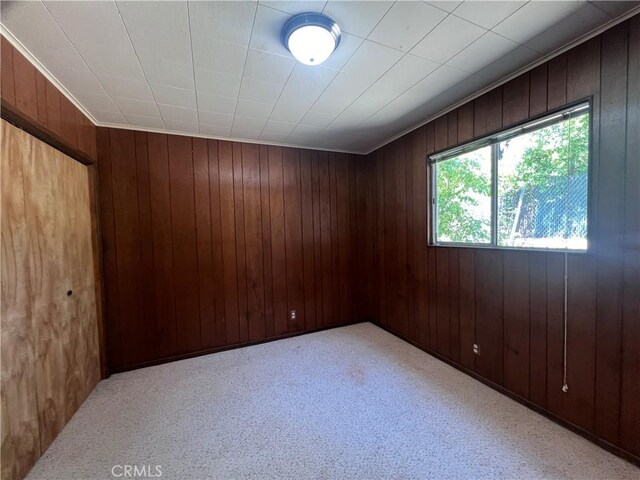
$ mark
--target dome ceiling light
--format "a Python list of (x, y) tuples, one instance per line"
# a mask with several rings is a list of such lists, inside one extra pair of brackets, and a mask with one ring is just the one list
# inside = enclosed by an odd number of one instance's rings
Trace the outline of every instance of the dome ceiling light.
[(319, 65), (326, 61), (338, 45), (340, 41), (340, 29), (336, 22), (328, 16), (318, 13), (303, 13), (294, 16), (287, 21), (282, 30), (282, 40), (285, 46), (297, 60), (306, 65)]

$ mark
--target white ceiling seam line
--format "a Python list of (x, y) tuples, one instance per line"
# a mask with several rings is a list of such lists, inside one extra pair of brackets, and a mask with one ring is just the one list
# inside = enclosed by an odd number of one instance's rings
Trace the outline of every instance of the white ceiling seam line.
[[(125, 21), (118, 6), (116, 1), (113, 1), (114, 4), (126, 33), (127, 33), (127, 37), (142, 73), (143, 76), (151, 92), (155, 105), (160, 105), (156, 98), (150, 83), (145, 72), (141, 61), (132, 39)], [(166, 129), (166, 124), (163, 117), (161, 112), (158, 106), (158, 111), (163, 125)]]
[(89, 71), (94, 77), (109, 98), (114, 104), (121, 116), (126, 120), (126, 118), (119, 105), (117, 104), (112, 96), (103, 85), (101, 80), (89, 65), (86, 60), (83, 56), (77, 49), (75, 45), (71, 40), (65, 31), (63, 30), (58, 21), (49, 9), (47, 5), (43, 2), (41, 2), (43, 6), (58, 28), (62, 33)]
[[(267, 124), (270, 120), (271, 116), (277, 107), (278, 101), (282, 95), (283, 91), (284, 91), (289, 80), (293, 74), (296, 65), (294, 65), (289, 74), (280, 91), (272, 108), (267, 117), (258, 137), (259, 138), (261, 137)], [(288, 137), (290, 134), (286, 136)]]
[[(305, 115), (310, 112), (313, 107), (318, 101), (326, 91), (333, 83), (338, 76), (341, 71), (342, 73), (342, 66), (336, 73), (336, 74), (308, 108)], [(368, 36), (369, 36), (382, 21), (392, 8), (397, 2), (395, 0), (389, 7), (384, 14), (373, 27), (371, 31)], [(345, 62), (343, 66), (346, 65), (362, 46), (367, 39), (368, 38), (364, 38), (362, 43), (358, 47), (349, 57)], [(286, 137), (288, 138), (295, 130), (301, 123), (304, 118), (304, 115), (303, 118), (297, 122), (291, 133)], [(329, 124), (321, 130), (326, 130), (329, 125), (335, 121), (335, 117)], [(347, 106), (340, 114), (336, 115), (336, 118), (348, 108)], [(362, 38), (363, 37), (355, 36), (358, 38)]]
[[(117, 122), (99, 122), (64, 86), (18, 39), (5, 25), (0, 22), (0, 30), (9, 42), (21, 53), (50, 81), (88, 118), (97, 126), (120, 128), (134, 130), (166, 133), (180, 135), (187, 135), (208, 138), (260, 144), (276, 145), (359, 154), (368, 154), (406, 134), (446, 114), (464, 104), (499, 86), (580, 44), (640, 12), (640, 6), (635, 6), (626, 12), (612, 18), (610, 13), (606, 15), (611, 19), (588, 32), (568, 42), (564, 45), (491, 83), (491, 84), (468, 95), (464, 98), (444, 108), (439, 109), (436, 113), (423, 120), (382, 141), (369, 149), (370, 142), (363, 148), (350, 149), (326, 148), (320, 145), (289, 143), (285, 141), (265, 141), (258, 139), (236, 138), (237, 137), (195, 134), (184, 131), (153, 128), (143, 128), (130, 125), (122, 125)], [(83, 56), (79, 57), (94, 77), (95, 73), (87, 65)], [(49, 12), (57, 27), (60, 28), (58, 23)], [(382, 137), (382, 135), (369, 135), (371, 141), (374, 136)], [(70, 42), (69, 37), (65, 34), (66, 39)], [(102, 82), (99, 83), (104, 90)], [(75, 50), (75, 45), (70, 44)], [(111, 95), (106, 94), (111, 100)], [(296, 126), (303, 122), (299, 121)], [(345, 141), (344, 146), (349, 144)]]
[[(341, 115), (352, 105), (357, 101), (386, 75), (396, 65), (404, 58), (409, 55), (411, 50), (419, 43), (423, 40), (438, 26), (448, 18), (452, 14), (448, 14), (439, 22), (414, 45), (408, 50), (392, 65), (372, 84), (348, 105), (324, 128), (330, 127), (338, 118)], [(391, 103), (400, 96), (402, 95), (433, 73), (442, 67), (445, 63), (441, 63), (438, 67), (421, 78), (409, 87), (378, 109), (373, 114), (366, 118), (357, 125), (359, 127), (382, 109)], [(425, 59), (429, 61), (434, 61), (429, 59)], [(438, 61), (433, 63), (439, 63)]]
[[(528, 0), (524, 2), (519, 7), (491, 28), (487, 28), (472, 21), (455, 14), (455, 10), (463, 3), (460, 3), (450, 14), (461, 20), (463, 20), (488, 31), (491, 31), (496, 34), (511, 41), (514, 41), (497, 33), (492, 30), (497, 27), (532, 1), (536, 0)], [(537, 0), (540, 1), (542, 0)]]
[(0, 32), (15, 49), (20, 53), (49, 81), (77, 108), (95, 125), (99, 127), (99, 123), (89, 110), (82, 105), (44, 65), (40, 63), (37, 59), (11, 32), (5, 25), (0, 22)]
[[(449, 61), (456, 56), (474, 45), (490, 32), (521, 47), (528, 48), (525, 44), (517, 42), (493, 31), (493, 29), (505, 21), (519, 10), (529, 3), (530, 1), (524, 3), (517, 9), (506, 17), (504, 19), (491, 29), (486, 29), (486, 28), (464, 19), (455, 15), (455, 9), (450, 13), (416, 44), (420, 43), (430, 33), (439, 25), (446, 20), (449, 16), (453, 16), (461, 20), (471, 23), (476, 26), (485, 30), (485, 32), (457, 53), (455, 53), (444, 62), (442, 63), (435, 69), (424, 77), (418, 80), (404, 91), (397, 95), (384, 105), (379, 108), (361, 122), (358, 126), (362, 125), (372, 118), (387, 106), (389, 105), (406, 93), (418, 84), (440, 69), (444, 66), (457, 70), (461, 70), (448, 64)], [(470, 76), (476, 74), (468, 72)], [(527, 65), (521, 68), (528, 68), (528, 65)], [(356, 99), (351, 103), (355, 103)], [(376, 82), (380, 80), (381, 76)], [(457, 9), (461, 4), (456, 7)], [(425, 60), (434, 61), (429, 59)], [(408, 55), (411, 52), (407, 52)], [(535, 53), (541, 53), (540, 51)], [(335, 121), (335, 119), (331, 122)]]
[[(258, 3), (256, 3), (255, 6), (251, 29), (248, 41), (247, 49), (244, 60), (243, 65), (242, 73), (240, 78), (240, 82), (238, 88), (238, 95), (237, 97), (230, 129), (229, 131), (230, 135), (234, 129), (237, 112), (238, 104), (240, 101), (240, 94), (244, 80), (244, 74), (246, 67), (247, 61), (249, 54), (256, 19), (258, 10)], [(198, 129), (200, 132), (200, 125), (198, 125)], [(196, 93), (197, 91), (197, 84), (196, 87)]]
[(189, 9), (190, 2), (186, 1), (187, 20), (189, 28), (189, 44), (191, 56), (192, 68), (191, 67), (194, 87), (195, 98), (196, 106), (196, 116), (198, 128), (198, 131), (200, 131), (200, 112), (198, 102), (197, 87), (196, 82), (195, 65), (195, 61), (193, 47), (193, 39), (191, 22), (190, 7)]
[(640, 5), (619, 16), (612, 19), (604, 24), (581, 36), (548, 54), (520, 68), (508, 75), (477, 91), (441, 110), (437, 113), (418, 123), (405, 129), (397, 134), (375, 146), (365, 153), (364, 156), (370, 154), (409, 133), (441, 117), (500, 86), (505, 84), (523, 74), (528, 72), (537, 67), (589, 40), (620, 23), (625, 21), (635, 15), (640, 13)]
[[(406, 93), (412, 88), (439, 70), (444, 66), (456, 70), (463, 72), (468, 73), (468, 76), (475, 75), (469, 72), (466, 72), (455, 67), (448, 65), (446, 62), (441, 64), (435, 69), (424, 77), (417, 81), (404, 91), (397, 95), (384, 105), (383, 105), (371, 114), (360, 123), (359, 126), (365, 123), (386, 107), (392, 103), (397, 99)], [(449, 60), (473, 45), (491, 31), (488, 30), (470, 44), (459, 52), (455, 54), (446, 61)], [(516, 42), (513, 42), (520, 46), (524, 46)], [(456, 84), (451, 86), (455, 86)]]

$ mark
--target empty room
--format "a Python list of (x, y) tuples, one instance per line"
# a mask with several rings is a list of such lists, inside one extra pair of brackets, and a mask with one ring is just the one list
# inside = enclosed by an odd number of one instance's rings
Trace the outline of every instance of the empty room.
[(1, 480), (204, 479), (517, 479), (640, 480), (640, 1), (373, 1), (337, 0), (289, 1), (0, 1)]

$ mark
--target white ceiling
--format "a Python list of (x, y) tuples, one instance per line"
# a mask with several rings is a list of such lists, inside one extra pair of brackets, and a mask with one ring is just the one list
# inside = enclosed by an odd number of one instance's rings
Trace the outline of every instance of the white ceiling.
[[(113, 2), (3, 2), (1, 22), (4, 28), (89, 112), (97, 124), (152, 130), (365, 153), (447, 107), (608, 22), (640, 4), (636, 2), (564, 1), (357, 1)], [(335, 19), (343, 31), (341, 44), (323, 66), (311, 67), (297, 63), (280, 42), (280, 29), (292, 14), (320, 10)]]

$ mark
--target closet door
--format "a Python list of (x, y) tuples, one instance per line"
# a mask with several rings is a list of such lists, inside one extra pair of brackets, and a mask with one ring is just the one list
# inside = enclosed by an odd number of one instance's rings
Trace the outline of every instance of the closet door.
[[(32, 450), (36, 450), (38, 456), (47, 448), (100, 379), (96, 300), (90, 207), (89, 173), (86, 167), (26, 133), (2, 121), (2, 186), (3, 232), (2, 290), (3, 310), (2, 328), (3, 356), (3, 389), (5, 385), (5, 369), (19, 369), (22, 373), (12, 374), (25, 386), (9, 395), (3, 394), (3, 423), (6, 410), (13, 423), (13, 409), (19, 405), (21, 418), (33, 422), (34, 401), (37, 438), (33, 439), (33, 431), (3, 430), (3, 463), (5, 435), (13, 445), (15, 463), (32, 465)], [(15, 358), (5, 358), (5, 345), (9, 345), (9, 352), (20, 350)], [(5, 475), (3, 466), (3, 478), (20, 478), (22, 475)], [(5, 207), (10, 206), (11, 216), (5, 217)], [(10, 313), (5, 320), (5, 307)], [(7, 184), (10, 191), (4, 191)]]
[(1, 378), (2, 400), (1, 416), (2, 444), (1, 459), (3, 480), (22, 478), (40, 455), (38, 412), (35, 385), (35, 350), (31, 316), (31, 293), (28, 263), (28, 234), (23, 184), (23, 157), (30, 155), (31, 143), (28, 136), (16, 135), (18, 130), (2, 120), (0, 162), (0, 235), (1, 239), (0, 272), (1, 296), (0, 300), (1, 364)]
[(29, 257), (33, 330), (35, 335), (36, 383), (40, 424), (40, 440), (42, 451), (46, 449), (83, 401), (99, 379), (99, 365), (93, 257), (91, 235), (89, 180), (87, 167), (79, 163), (34, 138), (31, 154), (24, 159), (24, 190), (29, 238)]

